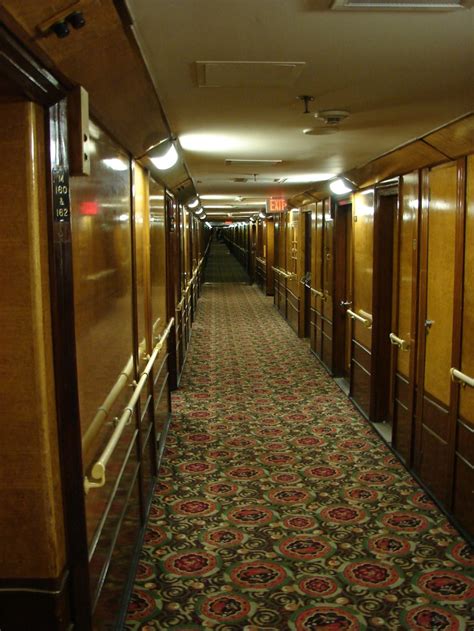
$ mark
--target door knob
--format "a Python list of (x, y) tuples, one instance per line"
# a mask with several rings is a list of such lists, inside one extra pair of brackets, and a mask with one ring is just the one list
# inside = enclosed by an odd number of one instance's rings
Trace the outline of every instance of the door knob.
[(426, 319), (424, 323), (425, 330), (426, 334), (428, 334), (432, 326), (435, 322), (436, 321), (432, 320)]

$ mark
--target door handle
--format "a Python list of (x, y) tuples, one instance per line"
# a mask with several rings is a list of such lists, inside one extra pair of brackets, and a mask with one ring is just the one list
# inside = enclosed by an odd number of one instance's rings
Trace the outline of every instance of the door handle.
[(432, 326), (435, 322), (436, 321), (432, 320), (426, 319), (424, 323), (425, 331), (426, 334), (428, 334)]

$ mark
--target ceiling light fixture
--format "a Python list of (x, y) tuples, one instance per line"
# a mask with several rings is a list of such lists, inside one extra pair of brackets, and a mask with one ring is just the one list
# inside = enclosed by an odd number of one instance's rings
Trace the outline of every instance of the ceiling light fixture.
[(329, 185), (332, 192), (336, 195), (343, 195), (352, 192), (355, 188), (352, 182), (351, 182), (345, 178), (338, 178), (332, 181), (331, 181)]
[(195, 214), (200, 215), (204, 212), (203, 208), (202, 207), (195, 209)]
[(147, 154), (154, 166), (158, 169), (163, 171), (172, 168), (177, 162), (179, 157), (172, 138), (167, 138), (148, 150)]
[(188, 208), (192, 209), (197, 207), (199, 204), (199, 199), (196, 197), (191, 201), (187, 203)]

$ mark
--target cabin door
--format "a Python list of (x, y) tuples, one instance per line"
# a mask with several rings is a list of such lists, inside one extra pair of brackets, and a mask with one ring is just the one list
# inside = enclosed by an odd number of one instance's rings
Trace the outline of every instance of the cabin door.
[(334, 373), (344, 391), (349, 392), (351, 357), (351, 324), (346, 315), (347, 308), (352, 306), (352, 268), (351, 245), (352, 221), (352, 204), (346, 200), (335, 205), (335, 236), (334, 243), (335, 250), (334, 263), (335, 267), (334, 280), (334, 305), (333, 366)]
[(311, 263), (312, 241), (311, 218), (311, 212), (308, 211), (304, 213), (304, 240), (305, 244), (304, 249), (304, 274), (301, 280), (303, 287), (304, 320), (303, 331), (304, 337), (309, 338), (311, 329)]
[(389, 337), (392, 346), (390, 412), (393, 428), (392, 444), (400, 457), (407, 466), (411, 466), (414, 430), (415, 381), (416, 359), (417, 288), (418, 268), (418, 220), (419, 198), (419, 172), (415, 171), (400, 178), (400, 200), (396, 215), (394, 234), (393, 299), (392, 324)]
[(418, 336), (420, 346), (418, 379), (419, 387), (417, 406), (417, 438), (415, 468), (425, 483), (444, 505), (448, 505), (451, 479), (450, 462), (450, 443), (455, 421), (451, 403), (452, 390), (450, 372), (453, 348), (453, 329), (455, 286), (457, 201), (457, 166), (454, 161), (423, 172), (423, 194), (420, 275), (421, 291)]
[(474, 532), (474, 376), (474, 154), (467, 159), (467, 177), (464, 256), (463, 299), (458, 302), (458, 308), (462, 308), (461, 317), (461, 345), (460, 352), (451, 366), (462, 374), (451, 372), (459, 385), (455, 385), (454, 396), (458, 407), (456, 417), (457, 422), (454, 440), (454, 489), (452, 503), (452, 510), (459, 522), (472, 536)]
[(301, 266), (300, 260), (301, 250), (300, 227), (300, 210), (291, 210), (286, 214), (287, 220), (286, 235), (286, 288), (287, 318), (288, 322), (295, 332), (299, 333), (300, 292), (299, 273)]

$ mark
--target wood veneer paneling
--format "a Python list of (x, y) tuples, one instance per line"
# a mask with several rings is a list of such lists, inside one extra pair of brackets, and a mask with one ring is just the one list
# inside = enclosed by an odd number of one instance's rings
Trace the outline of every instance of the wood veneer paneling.
[(474, 113), (470, 115), (452, 123), (424, 137), (425, 141), (451, 158), (455, 158), (466, 155), (474, 151)]
[[(474, 154), (468, 157), (467, 168), (466, 214), (465, 245), (464, 276), (463, 301), (462, 348), (461, 371), (474, 378)], [(460, 389), (460, 415), (466, 422), (474, 427), (474, 389), (465, 387)]]
[(167, 326), (166, 297), (166, 248), (164, 196), (164, 189), (152, 179), (150, 181), (150, 263), (152, 328), (153, 342), (156, 343), (156, 337)]
[(429, 177), (430, 192), (428, 230), (427, 308), (426, 320), (434, 321), (426, 336), (425, 373), (424, 389), (427, 393), (449, 406), (451, 385), (449, 371), (451, 366), (454, 276), (456, 217), (457, 171), (456, 163), (449, 163), (431, 170)]
[(65, 563), (65, 542), (56, 414), (51, 328), (46, 196), (44, 111), (30, 102), (0, 103), (0, 195), (2, 210), (2, 230), (0, 238), (0, 282), (2, 289), (2, 306), (0, 310), (0, 396), (1, 402), (0, 443), (1, 447), (0, 476), (3, 482), (0, 494), (0, 577), (17, 578), (28, 577), (57, 578), (62, 573)]
[[(374, 208), (374, 192), (371, 188), (354, 196), (352, 236), (353, 240), (353, 303), (352, 310), (358, 313), (360, 309), (372, 315), (373, 270)], [(353, 338), (371, 350), (372, 344), (372, 331), (354, 320), (353, 329)]]

